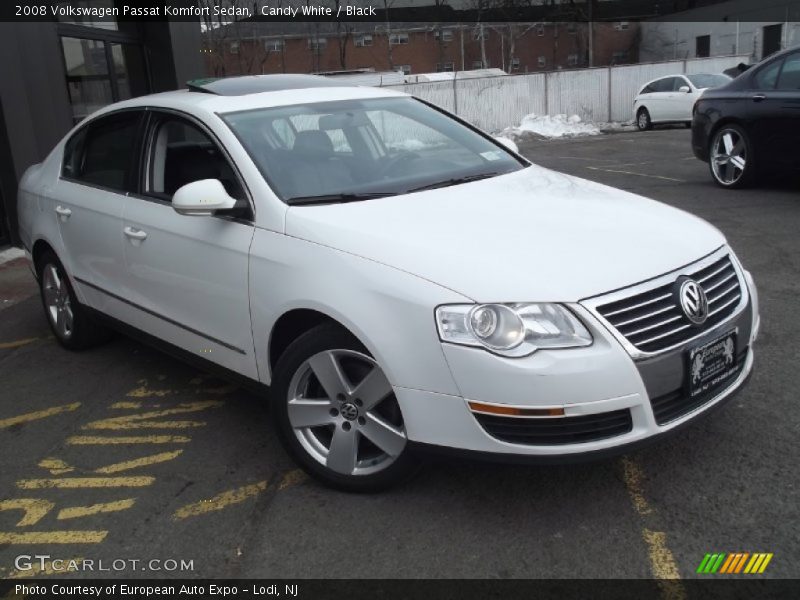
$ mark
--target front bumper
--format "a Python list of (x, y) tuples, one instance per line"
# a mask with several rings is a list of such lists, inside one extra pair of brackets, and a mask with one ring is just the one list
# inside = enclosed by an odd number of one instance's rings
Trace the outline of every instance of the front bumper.
[[(571, 306), (591, 331), (595, 341), (591, 347), (571, 350), (540, 351), (524, 359), (505, 359), (474, 348), (443, 344), (443, 350), (461, 395), (447, 395), (396, 386), (395, 392), (403, 412), (408, 439), (414, 445), (430, 449), (494, 455), (496, 459), (560, 462), (615, 454), (657, 439), (717, 407), (743, 387), (752, 370), (754, 359), (752, 345), (759, 328), (758, 299), (751, 277), (745, 272), (749, 298), (745, 308), (686, 345), (652, 358), (634, 361), (610, 332), (579, 304)], [(703, 344), (734, 328), (738, 331), (736, 353), (739, 370), (732, 379), (699, 400), (692, 401), (685, 395), (686, 369), (685, 353), (689, 347)], [(559, 418), (558, 439), (549, 443), (516, 443), (503, 438), (502, 431), (518, 431), (521, 420), (540, 423), (547, 417), (495, 417), (496, 427), (485, 415), (470, 409), (470, 401), (528, 411), (563, 410), (563, 417), (548, 417), (553, 424)], [(541, 441), (555, 430), (546, 428), (530, 438)], [(588, 426), (602, 429), (604, 436), (586, 435)]]

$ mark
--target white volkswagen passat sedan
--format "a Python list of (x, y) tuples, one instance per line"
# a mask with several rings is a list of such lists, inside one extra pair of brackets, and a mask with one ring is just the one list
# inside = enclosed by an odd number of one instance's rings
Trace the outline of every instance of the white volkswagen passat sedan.
[(535, 166), (504, 145), (434, 106), (392, 90), (345, 87), (313, 76), (259, 76), (200, 82), (186, 90), (137, 98), (104, 108), (75, 127), (41, 164), (29, 168), (20, 184), (20, 231), (40, 285), (46, 315), (60, 344), (74, 350), (102, 340), (110, 323), (269, 388), (278, 430), (289, 451), (308, 472), (331, 485), (354, 490), (378, 490), (413, 473), (419, 449), (456, 451), (508, 459), (556, 460), (615, 453), (674, 429), (713, 408), (741, 386), (751, 370), (759, 320), (755, 286), (719, 231), (698, 218), (651, 200)]
[(729, 76), (722, 74), (678, 74), (659, 78), (649, 82), (642, 87), (634, 99), (633, 111), (635, 123), (640, 130), (649, 130), (653, 124), (666, 123), (682, 123), (691, 126), (693, 105), (706, 89), (720, 86), (732, 81)]

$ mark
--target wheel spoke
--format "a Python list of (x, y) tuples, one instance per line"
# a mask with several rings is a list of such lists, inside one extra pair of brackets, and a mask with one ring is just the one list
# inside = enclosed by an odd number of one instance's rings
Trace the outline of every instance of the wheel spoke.
[(375, 366), (372, 369), (353, 391), (353, 396), (360, 399), (363, 403), (364, 410), (370, 410), (392, 392), (391, 386), (383, 372), (379, 367)]
[(74, 316), (70, 305), (66, 304), (63, 309), (64, 315), (64, 321), (66, 332), (72, 332), (73, 326)]
[(366, 423), (361, 426), (360, 430), (363, 435), (379, 448), (389, 455), (394, 457), (400, 454), (405, 446), (406, 442), (406, 438), (403, 432), (395, 428), (378, 417), (374, 414), (368, 413), (366, 416)]
[(341, 427), (337, 427), (332, 438), (328, 453), (326, 464), (329, 468), (339, 473), (346, 474), (352, 474), (356, 468), (358, 445), (358, 437), (357, 430), (353, 428), (346, 430)]
[(740, 138), (733, 147), (729, 153), (733, 156), (739, 156), (743, 154), (745, 148), (744, 143), (744, 139)]
[(731, 183), (735, 178), (735, 168), (732, 162), (730, 161), (726, 163), (724, 171), (725, 175), (724, 175), (726, 182)]
[(325, 352), (313, 356), (309, 361), (310, 368), (319, 381), (325, 392), (330, 399), (334, 399), (340, 394), (348, 395), (348, 387), (338, 361), (332, 352)]
[(45, 283), (43, 292), (46, 305), (49, 307), (55, 306), (57, 302), (58, 293), (54, 286), (47, 283)]
[(329, 424), (333, 422), (333, 418), (330, 413), (332, 406), (330, 402), (326, 400), (293, 399), (288, 404), (288, 411), (290, 422), (294, 428), (298, 428), (315, 427)]
[(722, 138), (726, 153), (726, 154), (730, 155), (733, 149), (734, 145), (733, 138), (731, 133), (725, 133)]
[(734, 165), (737, 168), (743, 171), (745, 167), (746, 162), (745, 161), (741, 156), (731, 156), (730, 159), (730, 163)]
[(64, 310), (58, 310), (56, 318), (56, 326), (59, 333), (63, 335), (67, 333), (66, 320), (66, 315)]

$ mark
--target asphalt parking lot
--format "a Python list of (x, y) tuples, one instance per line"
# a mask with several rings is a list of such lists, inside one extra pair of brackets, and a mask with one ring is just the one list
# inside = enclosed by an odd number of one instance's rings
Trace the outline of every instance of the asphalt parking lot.
[(747, 388), (721, 411), (652, 448), (621, 458), (576, 466), (524, 467), (435, 460), (406, 486), (380, 495), (351, 495), (328, 490), (305, 478), (285, 455), (272, 430), (265, 398), (208, 376), (161, 353), (122, 337), (84, 354), (63, 351), (50, 336), (34, 287), (17, 280), (0, 294), (14, 298), (0, 307), (0, 577), (31, 575), (14, 569), (19, 554), (47, 554), (54, 558), (98, 561), (167, 559), (193, 561), (193, 571), (141, 572), (141, 564), (119, 573), (128, 576), (378, 578), (385, 577), (508, 578), (594, 577), (647, 578), (693, 577), (706, 552), (766, 552), (775, 554), (763, 577), (800, 577), (799, 412), (800, 317), (797, 300), (800, 287), (800, 184), (790, 178), (770, 181), (758, 190), (725, 191), (712, 184), (706, 165), (692, 158), (688, 130), (681, 128), (522, 144), (522, 152), (538, 164), (654, 198), (706, 218), (725, 233), (760, 287), (762, 323), (754, 374)]

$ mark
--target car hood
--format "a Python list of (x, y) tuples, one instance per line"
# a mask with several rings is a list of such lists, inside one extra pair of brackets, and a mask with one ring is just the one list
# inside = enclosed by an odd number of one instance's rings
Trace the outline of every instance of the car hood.
[(725, 243), (723, 235), (708, 223), (678, 209), (623, 191), (533, 165), (513, 173), (471, 183), (393, 197), (341, 204), (289, 207), (286, 218), (286, 234), (361, 256), (422, 277), (480, 302), (575, 301), (642, 281), (685, 265), (707, 255)]

